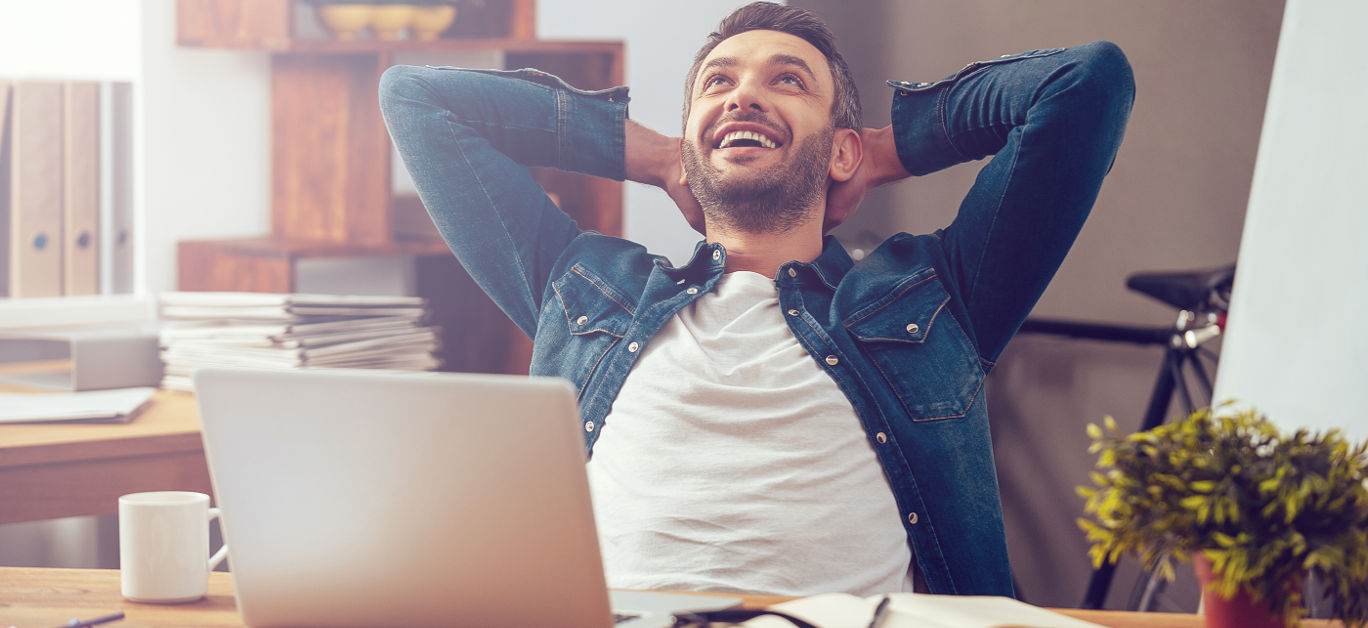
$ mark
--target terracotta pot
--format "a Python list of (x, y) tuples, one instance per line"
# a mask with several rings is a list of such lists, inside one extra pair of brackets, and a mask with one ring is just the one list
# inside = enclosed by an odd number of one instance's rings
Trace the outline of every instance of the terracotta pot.
[(1214, 588), (1213, 583), (1219, 579), (1212, 569), (1212, 562), (1205, 556), (1199, 553), (1193, 556), (1194, 571), (1201, 586), (1205, 617), (1205, 627), (1210, 628), (1285, 628), (1281, 618), (1270, 610), (1270, 599), (1255, 603), (1249, 593), (1241, 589), (1233, 599), (1224, 599)]

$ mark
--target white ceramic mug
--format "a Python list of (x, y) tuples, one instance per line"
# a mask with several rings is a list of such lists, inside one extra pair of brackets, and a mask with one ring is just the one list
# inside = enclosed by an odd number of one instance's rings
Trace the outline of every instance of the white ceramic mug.
[(209, 558), (209, 523), (219, 516), (219, 509), (209, 507), (209, 495), (195, 492), (165, 491), (127, 494), (119, 498), (119, 524), (121, 592), (129, 601), (157, 603), (183, 603), (198, 600), (206, 594), (208, 573), (226, 557), (228, 549), (225, 545)]

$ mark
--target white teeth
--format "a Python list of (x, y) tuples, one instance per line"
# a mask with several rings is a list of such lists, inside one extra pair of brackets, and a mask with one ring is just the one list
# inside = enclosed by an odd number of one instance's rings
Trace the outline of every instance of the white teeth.
[(735, 131), (725, 134), (717, 148), (727, 148), (738, 141), (745, 140), (750, 140), (758, 142), (762, 147), (771, 149), (777, 148), (777, 144), (772, 140), (765, 136), (757, 132), (751, 131)]

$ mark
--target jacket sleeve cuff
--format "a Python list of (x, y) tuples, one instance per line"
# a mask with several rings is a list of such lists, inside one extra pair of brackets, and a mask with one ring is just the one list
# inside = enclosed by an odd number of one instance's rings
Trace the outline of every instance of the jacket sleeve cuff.
[(625, 148), (624, 125), (629, 101), (628, 90), (626, 86), (591, 92), (574, 89), (567, 86), (561, 90), (561, 115), (558, 122), (559, 148), (556, 164), (562, 169), (620, 181), (625, 179)]

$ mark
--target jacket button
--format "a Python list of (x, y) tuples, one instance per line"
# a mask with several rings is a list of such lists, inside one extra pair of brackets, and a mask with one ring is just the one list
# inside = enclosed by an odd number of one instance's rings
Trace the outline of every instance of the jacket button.
[(791, 316), (797, 316), (801, 313), (796, 309), (790, 309), (786, 312)]
[(917, 524), (919, 519), (917, 513), (911, 511), (907, 518), (910, 524), (914, 525)]
[(720, 260), (721, 256), (722, 255), (720, 250), (714, 250), (712, 253), (712, 259), (715, 261)]
[(884, 432), (880, 432), (876, 434), (876, 440), (879, 444), (883, 444), (887, 442), (887, 437)]
[(792, 279), (793, 278), (797, 276), (797, 272), (794, 268), (789, 268), (787, 271), (788, 277), (789, 275)]
[(919, 326), (915, 323), (909, 323), (906, 327), (907, 333), (912, 334), (916, 334), (919, 330)]
[(591, 421), (587, 421), (584, 425), (585, 432), (592, 432), (595, 428), (595, 424)]
[(589, 317), (582, 315), (576, 319), (576, 324), (581, 326), (587, 323)]
[(634, 341), (628, 345), (628, 352), (634, 353), (638, 351), (639, 347), (639, 343)]
[(830, 355), (825, 358), (826, 364), (833, 366), (838, 365), (839, 361), (838, 357), (834, 355)]
[(698, 289), (695, 287), (689, 287), (686, 291), (686, 293), (690, 295), (694, 295), (698, 293)]

